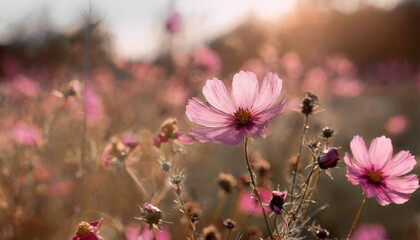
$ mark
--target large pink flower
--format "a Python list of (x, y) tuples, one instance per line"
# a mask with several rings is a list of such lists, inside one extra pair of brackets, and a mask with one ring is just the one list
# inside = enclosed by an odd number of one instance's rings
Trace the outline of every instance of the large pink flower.
[(272, 73), (268, 73), (263, 82), (260, 89), (258, 79), (254, 73), (242, 71), (234, 75), (232, 85), (232, 93), (230, 97), (222, 81), (216, 78), (207, 81), (203, 89), (203, 93), (208, 103), (207, 105), (197, 98), (190, 99), (186, 108), (186, 113), (189, 119), (198, 124), (205, 126), (205, 128), (195, 128), (190, 131), (200, 142), (219, 142), (231, 145), (239, 145), (244, 136), (260, 137), (266, 134), (266, 128), (269, 120), (275, 117), (284, 110), (285, 106), (284, 99), (278, 103), (282, 87), (282, 80), (278, 78), (277, 74)]
[(351, 150), (355, 159), (351, 159), (350, 155), (346, 153), (344, 160), (347, 165), (347, 176), (349, 181), (354, 185), (360, 184), (368, 198), (376, 197), (379, 203), (383, 206), (393, 203), (400, 204), (407, 202), (410, 196), (419, 186), (419, 182), (418, 177), (414, 174), (400, 177), (411, 171), (416, 164), (415, 158), (407, 151), (401, 151), (392, 157), (393, 148), (391, 140), (384, 136), (375, 138), (372, 142), (368, 151), (362, 138), (356, 135), (350, 143)]

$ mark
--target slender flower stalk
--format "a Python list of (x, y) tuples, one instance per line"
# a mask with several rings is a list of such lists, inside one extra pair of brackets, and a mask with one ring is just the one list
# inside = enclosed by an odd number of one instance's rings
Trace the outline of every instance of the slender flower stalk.
[(156, 228), (154, 228), (152, 229), (153, 235), (155, 240), (159, 240), (158, 239), (156, 232)]
[(187, 210), (185, 206), (185, 204), (181, 196), (181, 187), (179, 183), (175, 183), (175, 188), (174, 188), (176, 195), (177, 193), (179, 204), (180, 206), (182, 211), (186, 217), (192, 231), (192, 238), (193, 240), (197, 240), (199, 239), (197, 235), (195, 225), (192, 221), (191, 217)]
[(132, 179), (136, 185), (139, 191), (142, 195), (144, 199), (142, 200), (148, 201), (150, 200), (150, 196), (147, 192), (143, 185), (139, 180), (135, 174), (130, 167), (126, 164), (126, 170), (129, 175)]
[(320, 175), (321, 171), (318, 169), (316, 173), (316, 178), (315, 183), (310, 196), (308, 199), (308, 205), (306, 209), (305, 214), (303, 218), (304, 221), (307, 217), (309, 213), (309, 210), (312, 199), (315, 194), (316, 191), (318, 186)]
[(360, 208), (355, 219), (349, 232), (347, 236), (347, 239), (351, 239), (349, 238), (353, 235), (352, 234), (356, 227), (362, 212), (365, 204), (366, 203), (367, 195), (364, 195), (364, 197), (361, 204)]
[(304, 122), (305, 122), (303, 127), (299, 145), (298, 153), (297, 154), (297, 158), (294, 171), (293, 174), (293, 180), (292, 182), (291, 197), (293, 201), (295, 196), (294, 194), (294, 190), (296, 178), (298, 167), (302, 150), (304, 138), (306, 134), (306, 130), (308, 127), (308, 123), (309, 115), (307, 114), (305, 114), (305, 118)]
[(279, 214), (275, 214), (274, 221), (275, 234), (276, 236), (280, 236), (280, 233), (279, 232), (277, 223), (278, 217)]
[(244, 150), (245, 158), (247, 166), (248, 171), (251, 179), (251, 184), (258, 202), (262, 210), (263, 214), (267, 229), (271, 238), (274, 239), (275, 239), (271, 231), (270, 225), (269, 224), (267, 215), (264, 207), (258, 192), (257, 186), (255, 178), (255, 174), (254, 174), (250, 164), (248, 156), (247, 149), (248, 138), (245, 138), (244, 143)]

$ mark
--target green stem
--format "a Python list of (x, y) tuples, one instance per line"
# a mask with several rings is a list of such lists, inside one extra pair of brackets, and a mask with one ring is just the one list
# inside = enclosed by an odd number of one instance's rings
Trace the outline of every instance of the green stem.
[(349, 233), (348, 234), (347, 239), (351, 239), (349, 238), (353, 235), (352, 234), (356, 227), (362, 212), (365, 204), (366, 202), (367, 197), (365, 194), (361, 204), (360, 208), (356, 217), (351, 228)]
[(266, 212), (258, 192), (257, 186), (254, 173), (253, 173), (250, 162), (249, 161), (247, 150), (247, 148), (248, 138), (245, 138), (244, 145), (244, 150), (245, 158), (247, 166), (248, 171), (251, 179), (251, 183), (253, 190), (254, 188), (255, 195), (260, 206), (262, 210), (263, 214), (267, 229), (271, 238), (274, 239), (275, 239), (271, 231), (271, 230)]

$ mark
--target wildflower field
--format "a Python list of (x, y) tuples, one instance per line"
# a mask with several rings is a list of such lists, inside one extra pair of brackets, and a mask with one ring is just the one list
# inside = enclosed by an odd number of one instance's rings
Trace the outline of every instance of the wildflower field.
[[(229, 17), (216, 14), (229, 3), (218, 3), (211, 7), (185, 1), (169, 1), (151, 12), (157, 51), (147, 56), (127, 56), (127, 52), (152, 46), (134, 42), (124, 46), (125, 56), (114, 43), (119, 36), (110, 30), (100, 9), (101, 1), (90, 1), (79, 13), (79, 23), (63, 29), (50, 29), (29, 34), (19, 28), (9, 30), (15, 35), (0, 38), (0, 240), (40, 239), (107, 240), (169, 240), (348, 239), (360, 240), (401, 239), (420, 240), (420, 195), (419, 191), (420, 119), (420, 3), (413, 1), (389, 1), (395, 5), (369, 5), (368, 1), (359, 1), (354, 9), (339, 1), (298, 1), (280, 16), (261, 19), (250, 13), (233, 25)], [(196, 41), (198, 35), (216, 30), (205, 22), (223, 20), (232, 27)], [(243, 1), (256, 8), (269, 0), (259, 2)], [(206, 18), (199, 15), (200, 8), (208, 8)]]

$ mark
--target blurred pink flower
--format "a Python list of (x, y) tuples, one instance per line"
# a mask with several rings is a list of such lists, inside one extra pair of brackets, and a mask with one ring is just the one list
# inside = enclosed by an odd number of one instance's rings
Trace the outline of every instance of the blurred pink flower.
[(102, 219), (99, 220), (94, 222), (88, 223), (84, 221), (80, 222), (77, 229), (76, 234), (75, 232), (76, 236), (71, 240), (98, 240), (103, 239), (98, 236), (98, 233), (101, 228), (103, 223)]
[(31, 126), (23, 122), (20, 122), (13, 126), (11, 130), (10, 135), (14, 141), (18, 144), (29, 146), (38, 145), (40, 145), (42, 141), (40, 132), (37, 127)]
[(388, 120), (385, 125), (385, 129), (390, 133), (395, 135), (399, 134), (405, 130), (407, 126), (407, 119), (404, 115), (400, 114), (398, 115), (396, 115), (388, 119)]
[(172, 11), (166, 19), (166, 28), (171, 34), (175, 34), (179, 32), (181, 29), (181, 16), (178, 12), (174, 11)]
[(296, 79), (302, 76), (303, 72), (304, 71), (303, 66), (299, 57), (295, 52), (289, 52), (291, 53), (286, 53), (282, 58), (281, 60), (282, 64), (285, 69), (288, 76), (294, 79)]
[(328, 59), (327, 62), (327, 66), (340, 77), (347, 78), (351, 78), (355, 77), (357, 73), (357, 69), (353, 62), (348, 59), (348, 58), (341, 56), (338, 55)]
[(88, 122), (92, 122), (99, 118), (102, 113), (103, 108), (102, 103), (100, 96), (95, 93), (95, 91), (90, 87), (88, 86), (86, 87), (85, 96), (86, 111), (87, 117)]
[(20, 63), (18, 59), (14, 56), (10, 54), (5, 54), (2, 56), (1, 63), (0, 61), (1, 68), (7, 78), (10, 78), (18, 74), (20, 69)]
[(110, 164), (118, 162), (122, 163), (126, 160), (130, 153), (136, 149), (140, 144), (139, 140), (134, 134), (130, 133), (126, 133), (120, 138), (113, 137), (110, 141), (104, 148), (101, 155), (101, 163), (103, 167), (108, 167)]
[(389, 239), (389, 237), (385, 228), (383, 225), (375, 224), (365, 224), (356, 229), (356, 230), (351, 238), (351, 240), (385, 240)]
[(339, 78), (335, 80), (335, 82), (334, 93), (339, 96), (346, 97), (355, 97), (361, 94), (364, 88), (364, 87), (363, 83), (356, 79)]
[(41, 89), (38, 83), (26, 76), (21, 74), (20, 74), (18, 75), (17, 75), (8, 82), (8, 86), (10, 93), (11, 96), (16, 97), (24, 96), (29, 97), (36, 97), (40, 94)]
[(303, 91), (309, 91), (317, 93), (317, 95), (322, 95), (322, 91), (323, 93), (326, 87), (327, 89), (328, 78), (327, 73), (321, 68), (317, 67), (308, 71), (305, 78), (302, 88)]
[[(250, 192), (252, 191), (248, 189), (244, 189), (241, 194), (239, 200), (240, 209), (244, 214), (248, 215), (252, 215), (255, 217), (262, 217), (263, 213), (261, 208), (255, 196)], [(272, 199), (272, 192), (271, 190), (267, 188), (263, 188), (258, 191), (260, 197), (263, 204), (268, 205), (270, 202), (271, 197)], [(270, 211), (271, 210), (267, 209), (266, 211), (269, 215)]]
[(351, 150), (355, 159), (351, 159), (350, 155), (346, 153), (344, 160), (347, 165), (347, 179), (354, 185), (360, 185), (369, 199), (375, 197), (382, 206), (392, 203), (401, 204), (406, 202), (410, 199), (410, 194), (414, 192), (419, 186), (419, 178), (414, 174), (401, 177), (401, 175), (406, 174), (413, 169), (416, 164), (415, 158), (407, 151), (401, 151), (392, 157), (393, 148), (391, 140), (384, 136), (375, 138), (372, 142), (368, 151), (362, 138), (356, 135), (350, 143)]
[(199, 67), (205, 71), (209, 73), (213, 73), (218, 71), (221, 67), (221, 60), (217, 52), (207, 48), (202, 48), (200, 49), (195, 51), (193, 57), (194, 63)]
[(75, 185), (75, 184), (73, 181), (69, 180), (62, 180), (60, 181), (54, 182), (48, 185), (47, 194), (49, 197), (56, 198), (61, 198), (69, 195), (74, 193)]
[(269, 69), (265, 63), (259, 59), (249, 59), (243, 64), (242, 69), (246, 71), (250, 71), (255, 73), (256, 74), (258, 78), (263, 78), (269, 71), (270, 73)]
[[(154, 240), (154, 238), (152, 230), (151, 231), (145, 223), (142, 230), (140, 227), (130, 226), (126, 228), (125, 235), (127, 240)], [(157, 238), (160, 240), (170, 240), (171, 238), (170, 236), (168, 227), (166, 225), (162, 225), (162, 231), (158, 230), (156, 232)]]
[(243, 137), (249, 136), (256, 137), (266, 134), (266, 128), (268, 121), (275, 117), (285, 109), (285, 100), (278, 101), (281, 93), (282, 85), (282, 80), (278, 78), (277, 74), (272, 73), (268, 73), (260, 89), (257, 77), (254, 73), (242, 71), (234, 75), (232, 85), (232, 95), (229, 96), (223, 82), (216, 78), (207, 81), (203, 89), (203, 93), (209, 104), (205, 104), (197, 98), (190, 99), (186, 108), (186, 114), (190, 120), (205, 127), (192, 129), (191, 132), (196, 138), (202, 142), (219, 142), (230, 145), (239, 145)]

